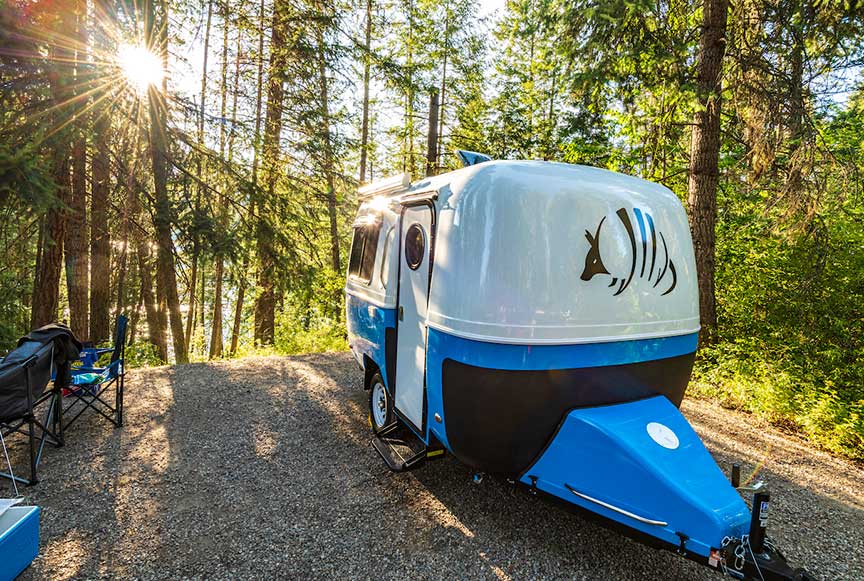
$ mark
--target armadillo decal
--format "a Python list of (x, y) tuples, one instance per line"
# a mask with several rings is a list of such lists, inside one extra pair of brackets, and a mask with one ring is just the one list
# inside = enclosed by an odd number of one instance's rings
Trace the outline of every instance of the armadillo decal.
[[(677, 275), (674, 263), (670, 257), (665, 237), (661, 231), (655, 229), (655, 225), (651, 215), (636, 208), (632, 209), (638, 229), (640, 243), (637, 245), (637, 236), (630, 215), (625, 208), (620, 208), (615, 214), (629, 237), (631, 262), (628, 274), (621, 273), (616, 276), (609, 272), (603, 263), (600, 250), (601, 229), (607, 217), (602, 218), (594, 234), (586, 229), (585, 235), (590, 245), (581, 279), (587, 282), (597, 275), (608, 275), (612, 278), (609, 287), (619, 286), (613, 296), (620, 295), (630, 284), (634, 277), (638, 276), (649, 281), (654, 280), (653, 288), (657, 288), (669, 272), (671, 283), (662, 295), (668, 295), (675, 289), (677, 282)], [(658, 255), (662, 249), (662, 260), (658, 260)], [(650, 251), (649, 248), (649, 230), (650, 232)]]

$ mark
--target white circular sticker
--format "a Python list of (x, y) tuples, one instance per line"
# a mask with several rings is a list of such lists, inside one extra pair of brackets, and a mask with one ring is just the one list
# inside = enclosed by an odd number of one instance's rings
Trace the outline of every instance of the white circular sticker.
[(679, 440), (676, 434), (668, 427), (660, 423), (654, 422), (647, 423), (646, 429), (649, 435), (656, 443), (665, 448), (672, 450), (677, 449), (679, 445)]

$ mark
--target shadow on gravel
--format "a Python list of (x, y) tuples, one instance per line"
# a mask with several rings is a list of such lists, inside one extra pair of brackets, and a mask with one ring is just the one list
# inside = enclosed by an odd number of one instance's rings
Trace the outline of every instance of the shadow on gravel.
[[(419, 570), (423, 576), (510, 578), (666, 579), (674, 578), (689, 579), (705, 578), (705, 572), (691, 563), (667, 553), (653, 551), (543, 500), (535, 498), (501, 480), (487, 478), (479, 485), (473, 483), (471, 470), (452, 457), (430, 463), (410, 474), (391, 474), (368, 443), (371, 435), (365, 422), (368, 411), (365, 392), (357, 385), (361, 395), (343, 388), (334, 395), (342, 395), (337, 413), (332, 411), (333, 401), (325, 406), (340, 430), (347, 421), (353, 431), (362, 434), (356, 460), (345, 469), (354, 470), (371, 463), (378, 475), (376, 485), (395, 496), (394, 518), (387, 523), (387, 530), (379, 532), (408, 551), (407, 562), (397, 563), (412, 571)], [(330, 366), (314, 365), (322, 376), (332, 374)]]
[[(270, 357), (134, 371), (128, 379), (127, 425), (117, 431), (92, 416), (79, 421), (66, 449), (47, 451), (42, 483), (26, 491), (29, 500), (43, 507), (41, 555), (21, 579), (125, 578), (154, 579), (362, 578), (395, 579), (457, 578), (462, 579), (714, 579), (720, 576), (671, 554), (652, 550), (493, 478), (473, 485), (470, 470), (450, 456), (407, 474), (391, 474), (371, 447), (362, 377), (349, 353), (282, 358)], [(826, 579), (864, 578), (864, 568), (852, 555), (864, 554), (861, 511), (837, 499), (860, 499), (861, 482), (852, 474), (841, 476), (829, 491), (795, 485), (781, 462), (795, 463), (800, 453), (778, 446), (778, 460), (765, 471), (774, 492), (772, 529), (792, 559), (809, 566)], [(722, 461), (736, 453), (753, 462), (744, 433), (727, 438), (722, 420), (705, 413), (694, 424)], [(811, 469), (825, 479), (825, 465), (821, 458)]]

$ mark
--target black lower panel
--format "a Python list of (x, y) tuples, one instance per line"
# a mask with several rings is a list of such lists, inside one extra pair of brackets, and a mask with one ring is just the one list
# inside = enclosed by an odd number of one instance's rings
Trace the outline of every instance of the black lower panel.
[(390, 389), (392, 395), (395, 384), (396, 368), (396, 359), (397, 336), (395, 327), (387, 327), (385, 330), (385, 357), (386, 377), (387, 385)]
[(542, 451), (565, 414), (574, 408), (598, 406), (632, 401), (655, 395), (664, 395), (678, 407), (681, 403), (692, 369), (695, 353), (669, 358), (622, 365), (556, 370), (503, 370), (478, 367), (446, 359), (442, 371), (442, 388), (447, 438), (456, 456), (465, 463), (491, 473), (519, 474), (529, 467)]

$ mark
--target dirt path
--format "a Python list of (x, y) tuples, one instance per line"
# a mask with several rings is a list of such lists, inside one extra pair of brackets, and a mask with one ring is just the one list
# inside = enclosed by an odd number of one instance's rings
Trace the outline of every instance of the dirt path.
[[(361, 376), (348, 353), (284, 358), (274, 357), (131, 372), (127, 384), (127, 425), (117, 431), (91, 414), (74, 427), (65, 450), (47, 450), (39, 485), (26, 491), (30, 501), (43, 507), (41, 555), (21, 579), (126, 578), (278, 578), (718, 579), (722, 577), (668, 553), (652, 550), (490, 478), (474, 486), (469, 469), (450, 457), (406, 475), (390, 474), (368, 444), (365, 395), (360, 386)], [(683, 410), (723, 467), (736, 457), (744, 461), (744, 471), (765, 459), (762, 475), (772, 487), (772, 534), (793, 562), (805, 565), (823, 579), (864, 579), (864, 471), (814, 450), (745, 416), (701, 401), (686, 401)]]

